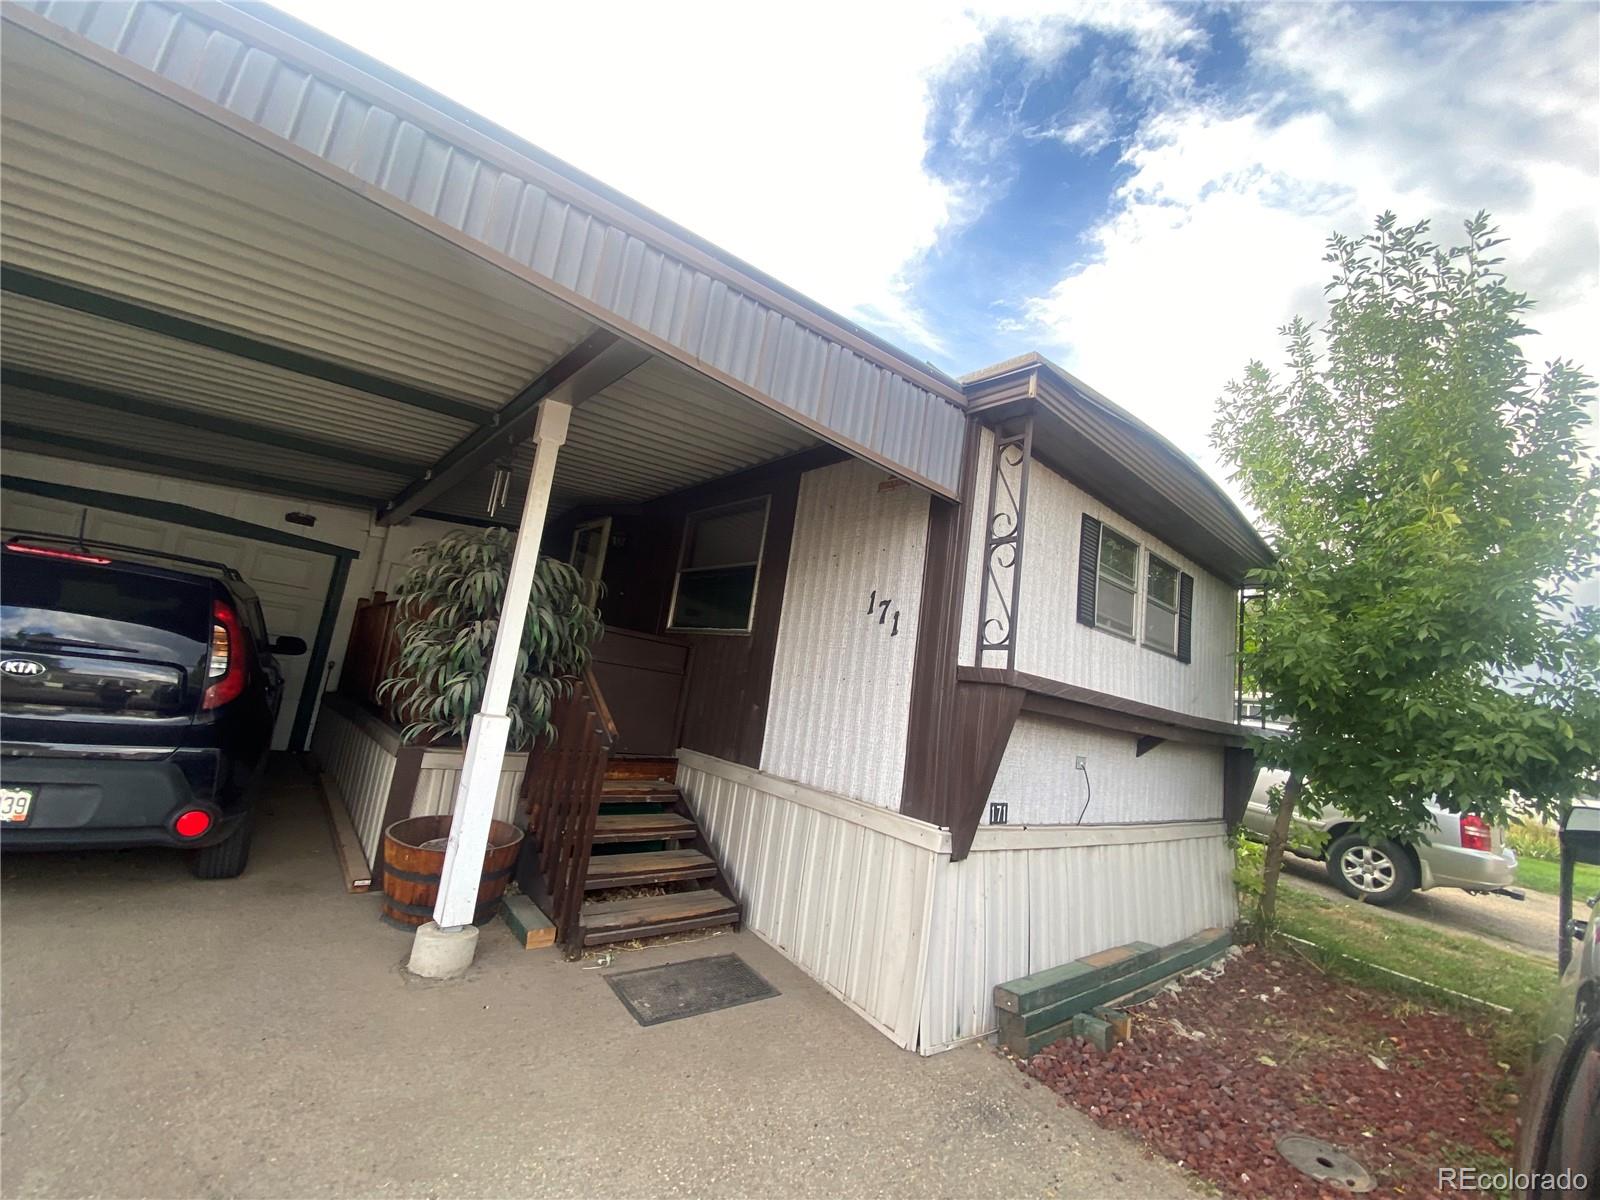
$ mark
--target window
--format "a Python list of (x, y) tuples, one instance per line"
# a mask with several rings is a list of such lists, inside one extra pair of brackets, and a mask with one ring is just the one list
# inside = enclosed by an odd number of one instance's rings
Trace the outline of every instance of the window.
[(751, 629), (758, 576), (770, 498), (764, 497), (691, 514), (687, 519), (669, 626), (673, 629), (725, 633), (747, 633)]
[(569, 558), (569, 562), (586, 581), (598, 583), (602, 578), (612, 522), (610, 516), (580, 523), (574, 528)]
[[(1145, 648), (1171, 655), (1183, 663), (1192, 662), (1194, 577), (1153, 553), (1145, 552), (1141, 598), (1140, 567), (1141, 549), (1135, 542), (1106, 528), (1099, 519), (1086, 513), (1081, 518), (1080, 552), (1078, 557), (1076, 617), (1079, 624), (1115, 634), (1132, 642), (1139, 635)], [(1142, 634), (1136, 634), (1136, 616), (1142, 623)]]
[(1135, 603), (1137, 588), (1138, 548), (1136, 544), (1106, 529), (1102, 529), (1099, 548), (1096, 594), (1096, 625), (1131, 639), (1134, 634)]
[(1143, 640), (1146, 645), (1166, 653), (1176, 654), (1178, 646), (1180, 571), (1152, 553), (1147, 558)]

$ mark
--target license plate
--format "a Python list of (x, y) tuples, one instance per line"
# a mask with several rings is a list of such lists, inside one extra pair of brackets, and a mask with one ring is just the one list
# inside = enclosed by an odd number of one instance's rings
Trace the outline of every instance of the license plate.
[(14, 787), (0, 788), (0, 823), (25, 823), (29, 817), (35, 793), (33, 789)]

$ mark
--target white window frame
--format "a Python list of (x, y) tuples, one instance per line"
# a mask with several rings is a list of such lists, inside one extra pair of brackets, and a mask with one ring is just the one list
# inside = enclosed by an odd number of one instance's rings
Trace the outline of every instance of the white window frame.
[(583, 571), (583, 577), (591, 582), (597, 583), (601, 581), (608, 551), (612, 524), (612, 518), (608, 516), (581, 522), (574, 527), (569, 552), (568, 564), (575, 567), (581, 536), (586, 531), (598, 529), (600, 538), (600, 551), (593, 568), (593, 575)]
[[(730, 636), (749, 636), (752, 631), (758, 600), (770, 515), (771, 495), (750, 497), (689, 512), (685, 516), (677, 567), (674, 576), (667, 629), (673, 632)], [(677, 625), (677, 607), (680, 583), (684, 574), (723, 569), (751, 565), (755, 568), (746, 624), (742, 627), (712, 628)], [(761, 507), (761, 537), (754, 563), (729, 563), (697, 568), (684, 566), (690, 540), (697, 520), (723, 512), (754, 506), (758, 501)]]
[[(1143, 561), (1143, 549), (1136, 539), (1123, 535), (1102, 521), (1095, 567), (1095, 630), (1129, 641), (1137, 642), (1141, 615), (1141, 594), (1140, 571)], [(1127, 587), (1116, 575), (1107, 575), (1103, 563), (1105, 545), (1108, 537), (1115, 538), (1133, 548), (1135, 561), (1134, 575), (1131, 587), (1132, 600), (1130, 630), (1126, 632), (1103, 621), (1099, 592), (1100, 584), (1104, 581), (1119, 589)]]
[[(1144, 570), (1142, 576), (1142, 601), (1138, 607), (1141, 645), (1155, 652), (1176, 658), (1178, 653), (1179, 623), (1179, 608), (1181, 604), (1183, 570), (1169, 559), (1146, 548), (1144, 552)], [(1149, 572), (1151, 563), (1160, 563), (1175, 574), (1175, 590), (1174, 601), (1171, 607), (1151, 594), (1149, 588)], [(1152, 604), (1171, 616), (1171, 644), (1170, 649), (1149, 640), (1148, 608)]]

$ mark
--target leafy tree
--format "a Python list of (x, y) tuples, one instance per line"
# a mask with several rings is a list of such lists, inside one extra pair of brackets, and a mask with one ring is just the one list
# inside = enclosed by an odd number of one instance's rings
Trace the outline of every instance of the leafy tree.
[(1427, 835), (1426, 800), (1500, 824), (1513, 801), (1549, 814), (1584, 790), (1600, 758), (1600, 615), (1570, 597), (1600, 566), (1600, 473), (1584, 452), (1583, 434), (1596, 402), (1591, 378), (1566, 360), (1533, 371), (1519, 346), (1532, 301), (1508, 287), (1494, 250), (1502, 241), (1485, 213), (1465, 223), (1465, 244), (1444, 249), (1428, 240), (1427, 224), (1403, 225), (1386, 212), (1367, 236), (1330, 239), (1330, 314), (1320, 336), (1301, 318), (1282, 329), (1288, 360), (1280, 375), (1254, 360), (1228, 390), (1212, 435), (1278, 554), (1276, 565), (1253, 573), (1265, 596), (1248, 606), (1244, 667), (1263, 695), (1267, 718), (1288, 728), (1282, 738), (1258, 738), (1257, 754), (1290, 772), (1267, 851), (1261, 919), (1273, 922), (1278, 872), (1294, 813), (1332, 802), (1358, 819), (1368, 837), (1412, 841)]

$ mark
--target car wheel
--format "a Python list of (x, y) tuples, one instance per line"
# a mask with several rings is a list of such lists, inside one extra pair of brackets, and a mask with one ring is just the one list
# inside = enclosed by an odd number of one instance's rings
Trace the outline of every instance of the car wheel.
[(1329, 846), (1327, 853), (1328, 870), (1336, 885), (1348, 895), (1378, 906), (1391, 906), (1401, 901), (1415, 889), (1417, 880), (1409, 855), (1397, 842), (1381, 838), (1369, 841), (1363, 834), (1353, 833), (1339, 838)]
[(229, 836), (220, 842), (201, 848), (195, 852), (191, 861), (191, 871), (197, 878), (206, 879), (234, 878), (241, 874), (247, 865), (252, 837), (252, 817), (246, 816)]

